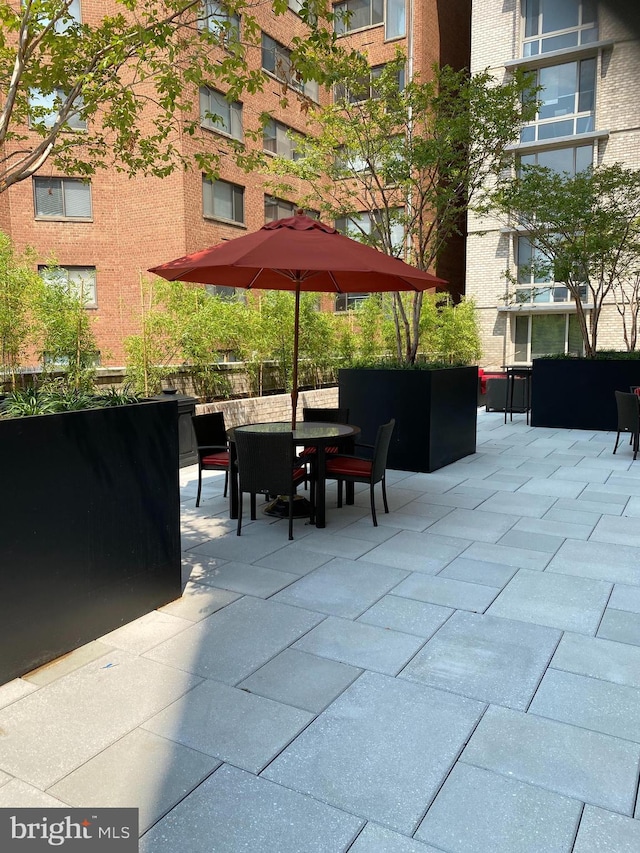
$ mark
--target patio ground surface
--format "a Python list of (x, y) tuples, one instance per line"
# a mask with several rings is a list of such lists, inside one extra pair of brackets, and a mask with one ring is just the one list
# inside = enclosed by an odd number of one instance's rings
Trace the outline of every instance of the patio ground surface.
[(529, 428), (520, 414), (505, 426), (502, 414), (480, 412), (477, 453), (431, 474), (389, 471), (390, 515), (379, 512), (379, 528), (372, 527), (366, 492), (358, 491), (355, 506), (335, 509), (335, 486), (329, 483), (327, 529), (318, 530), (298, 520), (293, 543), (287, 540), (286, 522), (260, 515), (237, 538), (222, 493), (223, 476), (208, 475), (200, 509), (195, 509), (196, 468), (182, 469), (182, 530), (186, 586), (183, 598), (97, 640), (44, 668), (0, 687), (0, 806), (139, 806), (143, 853), (434, 853), (639, 853), (640, 844), (640, 469), (626, 440), (614, 457), (612, 433)]

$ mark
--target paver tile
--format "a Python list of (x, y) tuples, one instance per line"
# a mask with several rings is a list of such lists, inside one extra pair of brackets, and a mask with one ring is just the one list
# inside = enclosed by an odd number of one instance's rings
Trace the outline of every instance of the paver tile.
[(489, 512), (526, 517), (541, 518), (544, 514), (554, 503), (557, 498), (544, 495), (528, 494), (521, 491), (511, 494), (499, 493), (488, 499), (481, 505), (481, 510)]
[(458, 763), (454, 768), (417, 831), (416, 837), (452, 853), (538, 853), (570, 853), (583, 804), (578, 801), (513, 779), (508, 779), (482, 769)]
[(412, 598), (442, 606), (478, 612), (484, 612), (499, 593), (499, 589), (478, 584), (461, 581), (439, 575), (435, 577), (424, 575), (419, 572), (415, 572), (395, 587), (394, 594), (398, 596)]
[(607, 608), (597, 633), (597, 636), (607, 639), (640, 646), (640, 614)]
[(239, 688), (274, 700), (278, 702), (316, 713), (320, 712), (361, 674), (361, 669), (342, 663), (313, 655), (294, 649), (286, 649), (239, 684)]
[(397, 674), (407, 661), (411, 658), (424, 642), (423, 638), (358, 622), (333, 617), (329, 617), (292, 646), (294, 649), (325, 657), (358, 667), (392, 675)]
[(640, 689), (567, 672), (551, 669), (544, 676), (529, 709), (530, 713), (574, 724), (589, 729), (640, 743)]
[(453, 536), (463, 539), (470, 539), (474, 541), (495, 542), (513, 526), (514, 520), (512, 516), (491, 512), (483, 512), (479, 510), (458, 509), (453, 510), (443, 518), (433, 523), (429, 529), (429, 533), (447, 536)]
[(214, 678), (229, 684), (234, 684), (243, 679), (316, 625), (322, 620), (323, 615), (272, 601), (245, 597), (234, 602), (223, 610), (201, 621), (146, 653), (145, 656), (170, 666), (194, 672), (208, 678)]
[(363, 561), (369, 561), (401, 569), (428, 574), (435, 574), (469, 546), (469, 541), (453, 537), (434, 535), (427, 533), (417, 533), (409, 531), (401, 531), (391, 539), (373, 549), (363, 557)]
[(267, 778), (405, 834), (413, 832), (427, 805), (439, 787), (484, 709), (481, 703), (409, 682), (366, 672), (301, 734), (263, 773)]
[(640, 764), (640, 746), (618, 738), (559, 722), (493, 705), (488, 709), (461, 756), (464, 762), (583, 801), (624, 814), (631, 815), (635, 804), (637, 777)]
[(548, 565), (551, 555), (544, 552), (536, 552), (528, 549), (504, 545), (498, 543), (494, 544), (479, 542), (475, 542), (468, 547), (464, 553), (465, 558), (489, 562), (516, 568), (524, 568), (541, 571)]
[(183, 592), (182, 597), (162, 607), (157, 611), (191, 622), (198, 622), (217, 612), (238, 599), (240, 595), (227, 590), (213, 588), (200, 583), (188, 582)]
[(357, 621), (410, 634), (414, 634), (425, 639), (433, 635), (438, 628), (445, 622), (454, 611), (452, 609), (390, 594), (383, 597), (359, 617)]
[(591, 540), (619, 545), (635, 546), (640, 551), (640, 526), (635, 518), (624, 516), (603, 516), (595, 527), (591, 536)]
[(333, 559), (331, 555), (319, 553), (300, 548), (298, 541), (293, 541), (276, 551), (255, 561), (256, 565), (267, 567), (301, 576)]
[(588, 634), (596, 633), (611, 590), (611, 584), (602, 581), (546, 572), (534, 572), (522, 568), (501, 592), (487, 611), (492, 615)]
[(268, 597), (287, 586), (300, 576), (294, 573), (276, 570), (252, 564), (237, 562), (226, 562), (225, 564), (210, 570), (202, 575), (199, 580), (201, 584), (228, 590), (257, 597)]
[(134, 807), (139, 809), (139, 828), (141, 833), (145, 831), (219, 766), (219, 762), (207, 755), (138, 728), (125, 736), (50, 788), (48, 793), (73, 806), (109, 808), (120, 807)]
[(511, 579), (518, 569), (514, 567), (478, 560), (470, 559), (464, 555), (455, 559), (447, 566), (438, 573), (438, 577), (446, 577), (467, 582), (475, 583), (496, 588), (501, 588)]
[(595, 807), (586, 805), (583, 813), (574, 848), (572, 853), (636, 853), (640, 848), (640, 821), (636, 820)]
[(349, 849), (349, 853), (442, 853), (430, 846), (408, 837), (384, 828), (369, 821), (354, 843)]
[(399, 676), (490, 703), (525, 710), (538, 685), (561, 636), (560, 632), (553, 629), (500, 618), (457, 611), (405, 667)]
[(640, 584), (640, 548), (626, 545), (594, 541), (592, 537), (589, 541), (567, 540), (550, 561), (546, 571), (556, 573), (623, 583)]
[(617, 583), (614, 587), (612, 594), (608, 603), (608, 606), (613, 609), (627, 611), (636, 613), (640, 613), (640, 586)]
[(299, 579), (282, 591), (273, 596), (272, 600), (342, 617), (355, 618), (407, 576), (408, 572), (374, 563), (341, 559), (335, 559)]
[(67, 808), (69, 804), (19, 779), (12, 779), (8, 782), (0, 786), (0, 808)]
[(286, 705), (210, 680), (205, 680), (189, 693), (146, 721), (142, 727), (146, 730), (169, 740), (230, 763), (256, 774), (292, 739), (314, 718), (312, 713)]
[(633, 687), (640, 688), (640, 647), (605, 639), (589, 637), (579, 634), (565, 632), (551, 663), (552, 667), (558, 669)]
[(241, 851), (276, 851), (280, 853), (324, 853), (346, 849), (361, 828), (363, 821), (339, 810), (233, 767), (223, 766), (141, 839), (140, 853), (174, 853), (187, 850), (191, 853), (235, 853)]

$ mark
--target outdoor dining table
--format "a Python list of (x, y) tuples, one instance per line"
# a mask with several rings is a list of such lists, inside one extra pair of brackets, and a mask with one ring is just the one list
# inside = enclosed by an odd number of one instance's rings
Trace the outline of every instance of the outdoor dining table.
[[(360, 428), (354, 425), (323, 422), (301, 422), (293, 430), (290, 422), (271, 422), (269, 423), (248, 424), (230, 428), (227, 432), (230, 444), (230, 465), (229, 478), (230, 518), (237, 519), (238, 515), (239, 492), (236, 466), (235, 433), (241, 430), (252, 432), (273, 433), (292, 432), (294, 443), (305, 447), (314, 446), (317, 451), (309, 460), (315, 468), (316, 486), (316, 504), (315, 515), (317, 528), (324, 528), (326, 524), (325, 495), (325, 483), (326, 447), (338, 444), (343, 445), (348, 439), (352, 439), (360, 433)], [(347, 503), (353, 503), (353, 496), (347, 492)]]

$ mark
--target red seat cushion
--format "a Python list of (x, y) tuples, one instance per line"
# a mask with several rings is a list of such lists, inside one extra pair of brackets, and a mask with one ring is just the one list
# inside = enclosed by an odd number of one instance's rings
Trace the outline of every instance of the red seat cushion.
[[(317, 448), (314, 446), (310, 446), (305, 448), (300, 452), (299, 456), (302, 457), (314, 455), (317, 451)], [(339, 453), (339, 448), (336, 446), (329, 446), (325, 448), (325, 455), (334, 454), (334, 455)]]
[(307, 475), (306, 469), (304, 467), (300, 467), (293, 470), (293, 480), (296, 484), (302, 480), (306, 479)]
[(366, 460), (344, 456), (340, 456), (333, 459), (328, 460), (326, 466), (326, 476), (353, 476), (367, 478), (371, 476), (372, 464), (371, 460)]
[(201, 460), (201, 465), (204, 467), (208, 466), (223, 467), (229, 467), (229, 453), (226, 451), (221, 451), (204, 456)]

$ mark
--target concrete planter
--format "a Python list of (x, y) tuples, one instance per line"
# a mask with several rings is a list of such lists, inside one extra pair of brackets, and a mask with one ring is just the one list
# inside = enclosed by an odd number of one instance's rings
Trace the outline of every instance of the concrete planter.
[(0, 492), (0, 684), (15, 678), (180, 596), (181, 586), (177, 405), (171, 402), (149, 402), (118, 407), (0, 420), (0, 447), (2, 452), (3, 486)]
[(421, 472), (431, 472), (475, 452), (476, 442), (478, 371), (476, 366), (426, 370), (358, 369), (344, 369), (339, 371), (339, 406), (350, 408), (350, 422), (362, 428), (361, 440), (366, 443), (373, 443), (378, 426), (393, 417), (397, 420), (388, 456), (388, 468)]
[(617, 413), (614, 391), (619, 390), (628, 392), (631, 385), (640, 385), (640, 360), (534, 359), (532, 378), (532, 403), (531, 422), (533, 426), (573, 429), (617, 430)]

